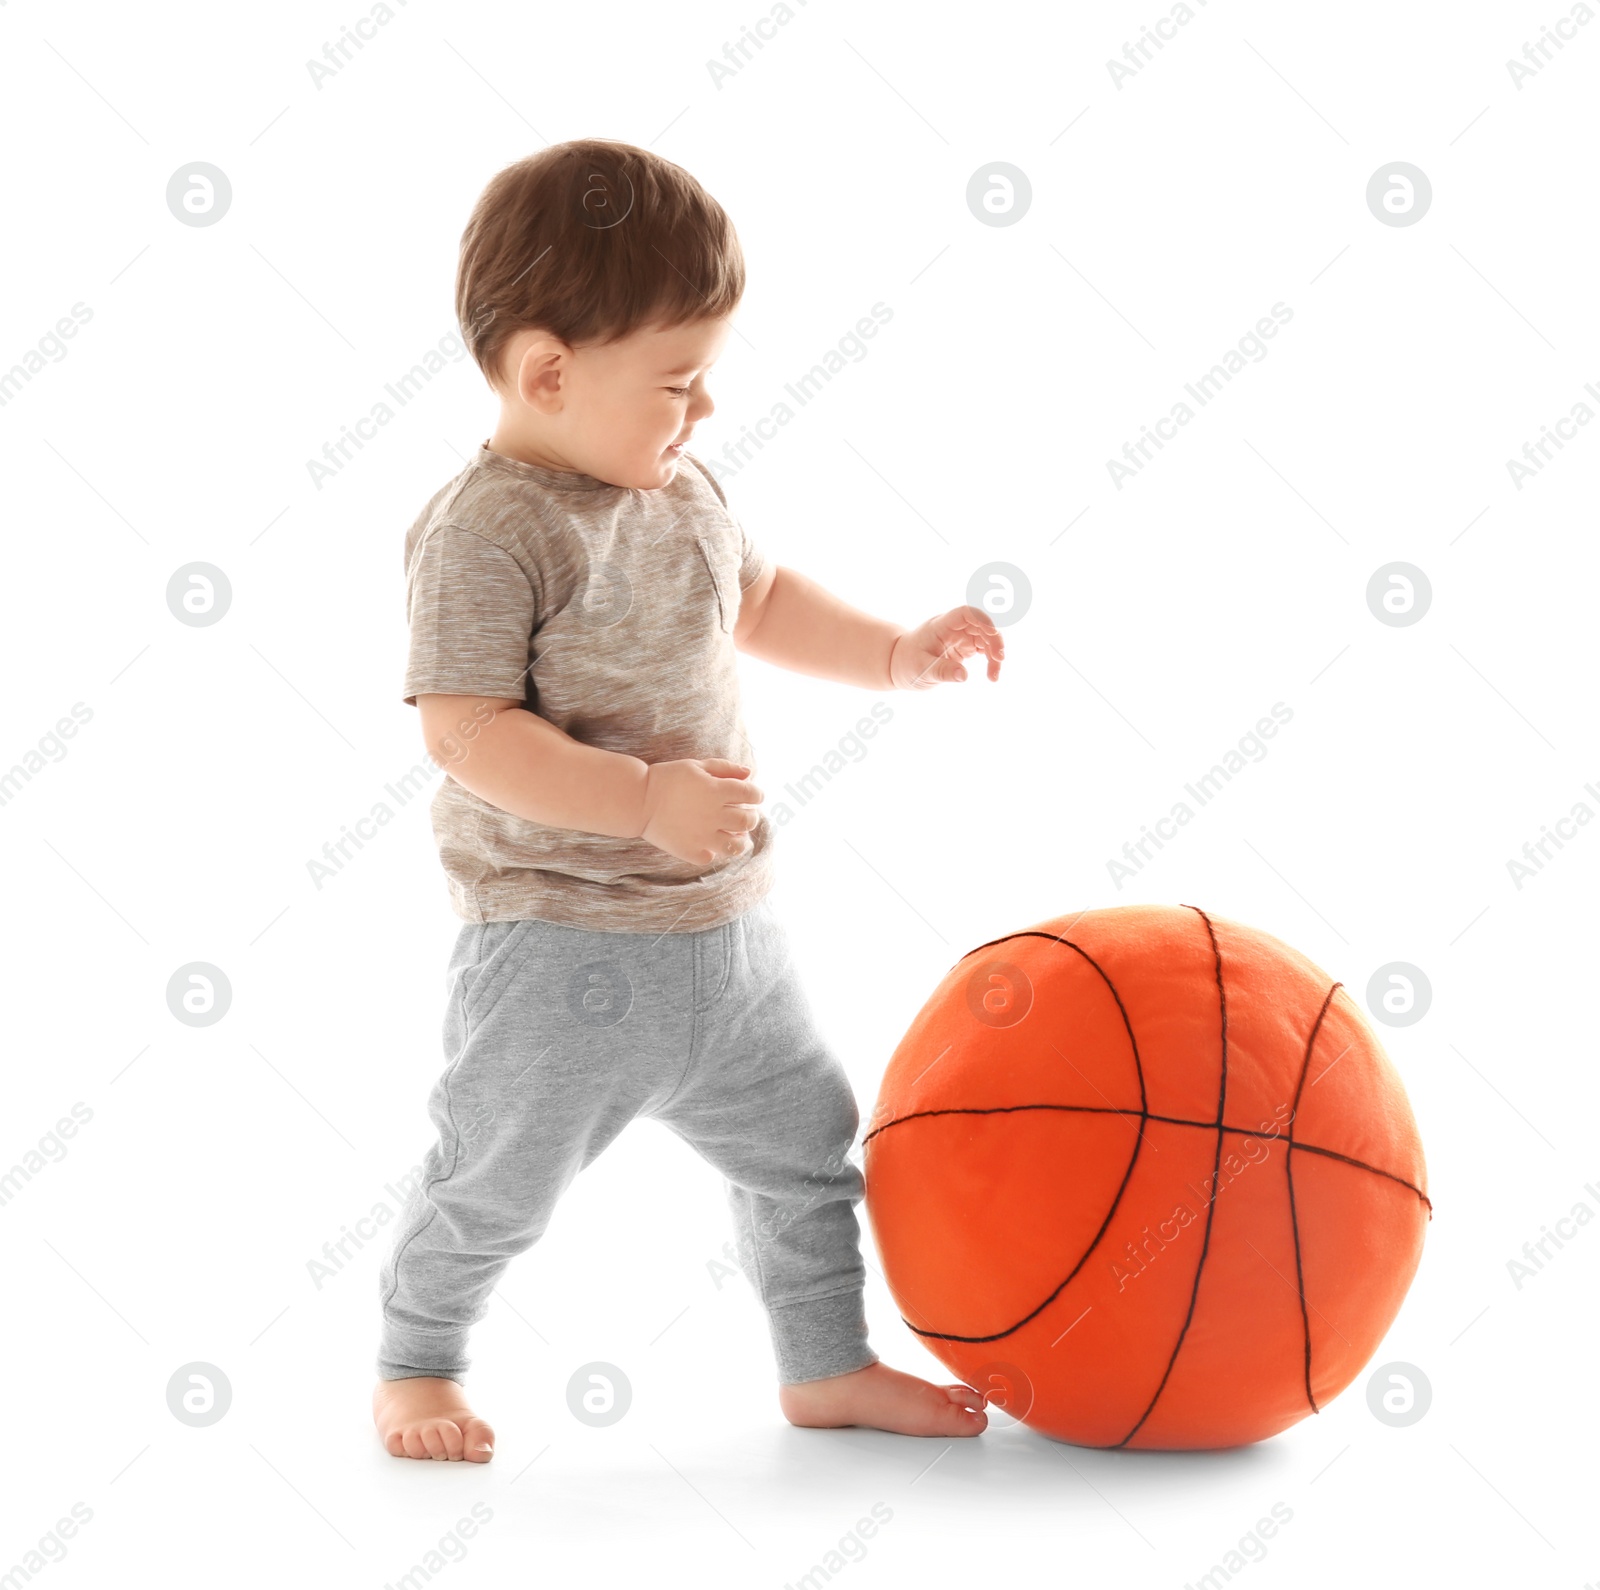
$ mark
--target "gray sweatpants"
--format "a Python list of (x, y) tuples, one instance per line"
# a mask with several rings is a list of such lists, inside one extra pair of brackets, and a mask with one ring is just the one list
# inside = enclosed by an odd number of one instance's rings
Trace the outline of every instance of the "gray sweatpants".
[(635, 1116), (652, 1115), (682, 1137), (725, 1176), (740, 1265), (767, 1312), (780, 1383), (793, 1383), (851, 1372), (878, 1361), (867, 1340), (856, 1204), (864, 1194), (863, 1174), (849, 1158), (860, 1116), (845, 1071), (818, 1030), (792, 962), (784, 928), (765, 897), (741, 916), (711, 930), (658, 934), (594, 931), (533, 919), (462, 925), (450, 964), (444, 1043), (448, 1063), (429, 1096), (429, 1112), (438, 1131), (379, 1277), (383, 1327), (377, 1364), (381, 1378), (464, 1377), (469, 1326), (486, 1313), (490, 1292), (510, 1259), (539, 1240), (561, 1194)]

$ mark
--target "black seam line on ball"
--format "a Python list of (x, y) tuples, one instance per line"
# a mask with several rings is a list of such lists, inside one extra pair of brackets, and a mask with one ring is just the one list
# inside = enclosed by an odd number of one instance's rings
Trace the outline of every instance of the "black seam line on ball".
[[(902, 1317), (902, 1322), (918, 1335), (934, 1339), (972, 1343), (982, 1343), (1001, 1339), (1014, 1333), (1040, 1314), (1054, 1301), (1076, 1276), (1093, 1253), (1110, 1225), (1134, 1170), (1143, 1141), (1143, 1119), (1141, 1115), (1132, 1153), (1117, 1192), (1099, 1229), (1070, 1272), (1040, 1304), (1023, 1317), (999, 1332), (980, 1336), (964, 1336), (922, 1329)], [(1112, 1112), (1133, 1114), (1138, 1116), (1140, 1112)]]
[[(1213, 954), (1215, 980), (1219, 997), (1219, 1037), (1220, 1041), (1219, 1090), (1215, 1124), (1216, 1138), (1213, 1171), (1213, 1188), (1219, 1181), (1225, 1131), (1223, 1127), (1227, 1087), (1228, 1053), (1228, 1035), (1226, 997), (1220, 953), (1212, 923), (1204, 911), (1197, 907), (1186, 907), (1196, 911), (1205, 925)], [(1145, 1410), (1117, 1446), (1126, 1447), (1152, 1413), (1170, 1378), (1195, 1313), (1201, 1280), (1208, 1255), (1216, 1204), (1215, 1195), (1208, 1202), (1201, 1250), (1194, 1275), (1189, 1306), (1161, 1380)]]
[(1148, 1101), (1141, 1057), (1126, 1008), (1114, 983), (1107, 973), (1082, 946), (1061, 936), (1029, 929), (1013, 933), (979, 946), (962, 956), (963, 961), (983, 949), (1020, 937), (1038, 937), (1073, 950), (1092, 966), (1105, 983), (1117, 1005), (1130, 1041), (1140, 1093), (1141, 1111), (1147, 1109)]
[[(1142, 1062), (1127, 1010), (1109, 976), (1081, 947), (1050, 935), (1036, 934), (1078, 951), (1103, 979), (1117, 1004), (1128, 1036), (1140, 1089), (1140, 1109), (1136, 1111), (1109, 1110), (1104, 1113), (1133, 1115), (1138, 1121), (1133, 1149), (1116, 1194), (1099, 1229), (1069, 1273), (1039, 1305), (1022, 1318), (1003, 1330), (988, 1336), (963, 1337), (923, 1330), (902, 1318), (903, 1322), (917, 1334), (944, 1340), (979, 1342), (996, 1340), (1013, 1333), (1047, 1308), (1073, 1280), (1096, 1249), (1113, 1219), (1135, 1168), (1144, 1139), (1145, 1122), (1149, 1117)], [(951, 1113), (991, 1113), (952, 1111), (916, 1112), (920, 1115)], [(862, 1139), (863, 1148), (869, 1139), (885, 1128), (879, 1127)], [(906, 1121), (914, 1116), (898, 1118)]]
[(1328, 990), (1308, 1037), (1290, 1115), (1290, 1131), (1285, 1158), (1285, 1173), (1294, 1245), (1297, 1292), (1303, 1328), (1305, 1389), (1309, 1405), (1314, 1413), (1319, 1411), (1312, 1387), (1312, 1348), (1294, 1184), (1292, 1150), (1296, 1146), (1293, 1133), (1315, 1043), (1334, 993), (1342, 985), (1336, 981)]
[[(1198, 1121), (1120, 1107), (1041, 1103), (989, 1107), (952, 1107), (915, 1112), (886, 1122), (864, 1136), (862, 1144), (890, 1128), (918, 1119), (944, 1115), (977, 1115), (1031, 1111), (1050, 1111), (1066, 1113), (1095, 1113), (1125, 1116), (1147, 1121), (1186, 1126), (1209, 1131), (1217, 1129), (1215, 1121)], [(1404, 1178), (1369, 1163), (1321, 1146), (1283, 1137), (1285, 1146), (1337, 1160), (1392, 1181), (1410, 1190), (1431, 1209), (1431, 1202), (1425, 1193)], [(1221, 1131), (1233, 1135), (1271, 1140), (1279, 1136), (1278, 1132), (1245, 1128), (1224, 1124)]]

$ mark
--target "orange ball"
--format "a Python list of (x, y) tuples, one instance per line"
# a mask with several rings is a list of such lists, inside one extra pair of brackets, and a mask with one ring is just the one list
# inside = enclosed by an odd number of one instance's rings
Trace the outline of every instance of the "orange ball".
[(1431, 1207), (1419, 1134), (1399, 1076), (1350, 996), (1302, 954), (1268, 934), (1190, 907), (1138, 905), (1064, 915), (975, 948), (949, 970), (891, 1057), (864, 1143), (865, 1201), (889, 1286), (905, 1322), (953, 1373), (1037, 1431), (1082, 1446), (1168, 1449), (1229, 1447), (1270, 1437), (1324, 1406), (1356, 1377), (1392, 1323), (1417, 1268)]

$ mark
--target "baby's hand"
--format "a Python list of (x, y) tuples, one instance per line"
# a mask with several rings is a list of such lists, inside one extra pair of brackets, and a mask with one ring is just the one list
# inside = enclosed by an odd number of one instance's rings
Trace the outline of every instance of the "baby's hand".
[(964, 682), (968, 676), (961, 659), (979, 652), (987, 654), (987, 677), (997, 681), (1004, 654), (1003, 639), (990, 617), (976, 606), (964, 605), (900, 635), (893, 648), (889, 667), (894, 688), (925, 689), (940, 681)]
[(763, 792), (748, 779), (751, 768), (725, 759), (678, 759), (648, 766), (645, 800), (645, 823), (640, 837), (679, 859), (700, 863), (731, 857), (752, 849), (749, 833), (757, 825)]

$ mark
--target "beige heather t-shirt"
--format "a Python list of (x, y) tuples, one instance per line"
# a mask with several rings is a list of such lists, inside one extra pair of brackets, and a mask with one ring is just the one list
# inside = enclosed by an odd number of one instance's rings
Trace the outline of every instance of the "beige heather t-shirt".
[[(589, 476), (535, 466), (492, 451), (485, 442), (462, 472), (433, 496), (407, 533), (405, 547), (409, 648), (403, 695), (407, 703), (432, 692), (517, 700), (585, 744), (655, 762), (685, 758), (726, 758), (756, 768), (742, 721), (733, 633), (742, 595), (770, 561), (729, 513), (721, 487), (700, 460), (685, 452), (672, 482), (654, 492), (614, 486)], [(448, 766), (430, 811), (455, 913), (472, 923), (531, 917), (592, 929), (649, 933), (696, 931), (719, 925), (752, 906), (772, 888), (772, 825), (761, 812), (749, 852), (705, 864), (681, 861), (646, 841), (543, 825), (500, 810), (448, 777)]]

